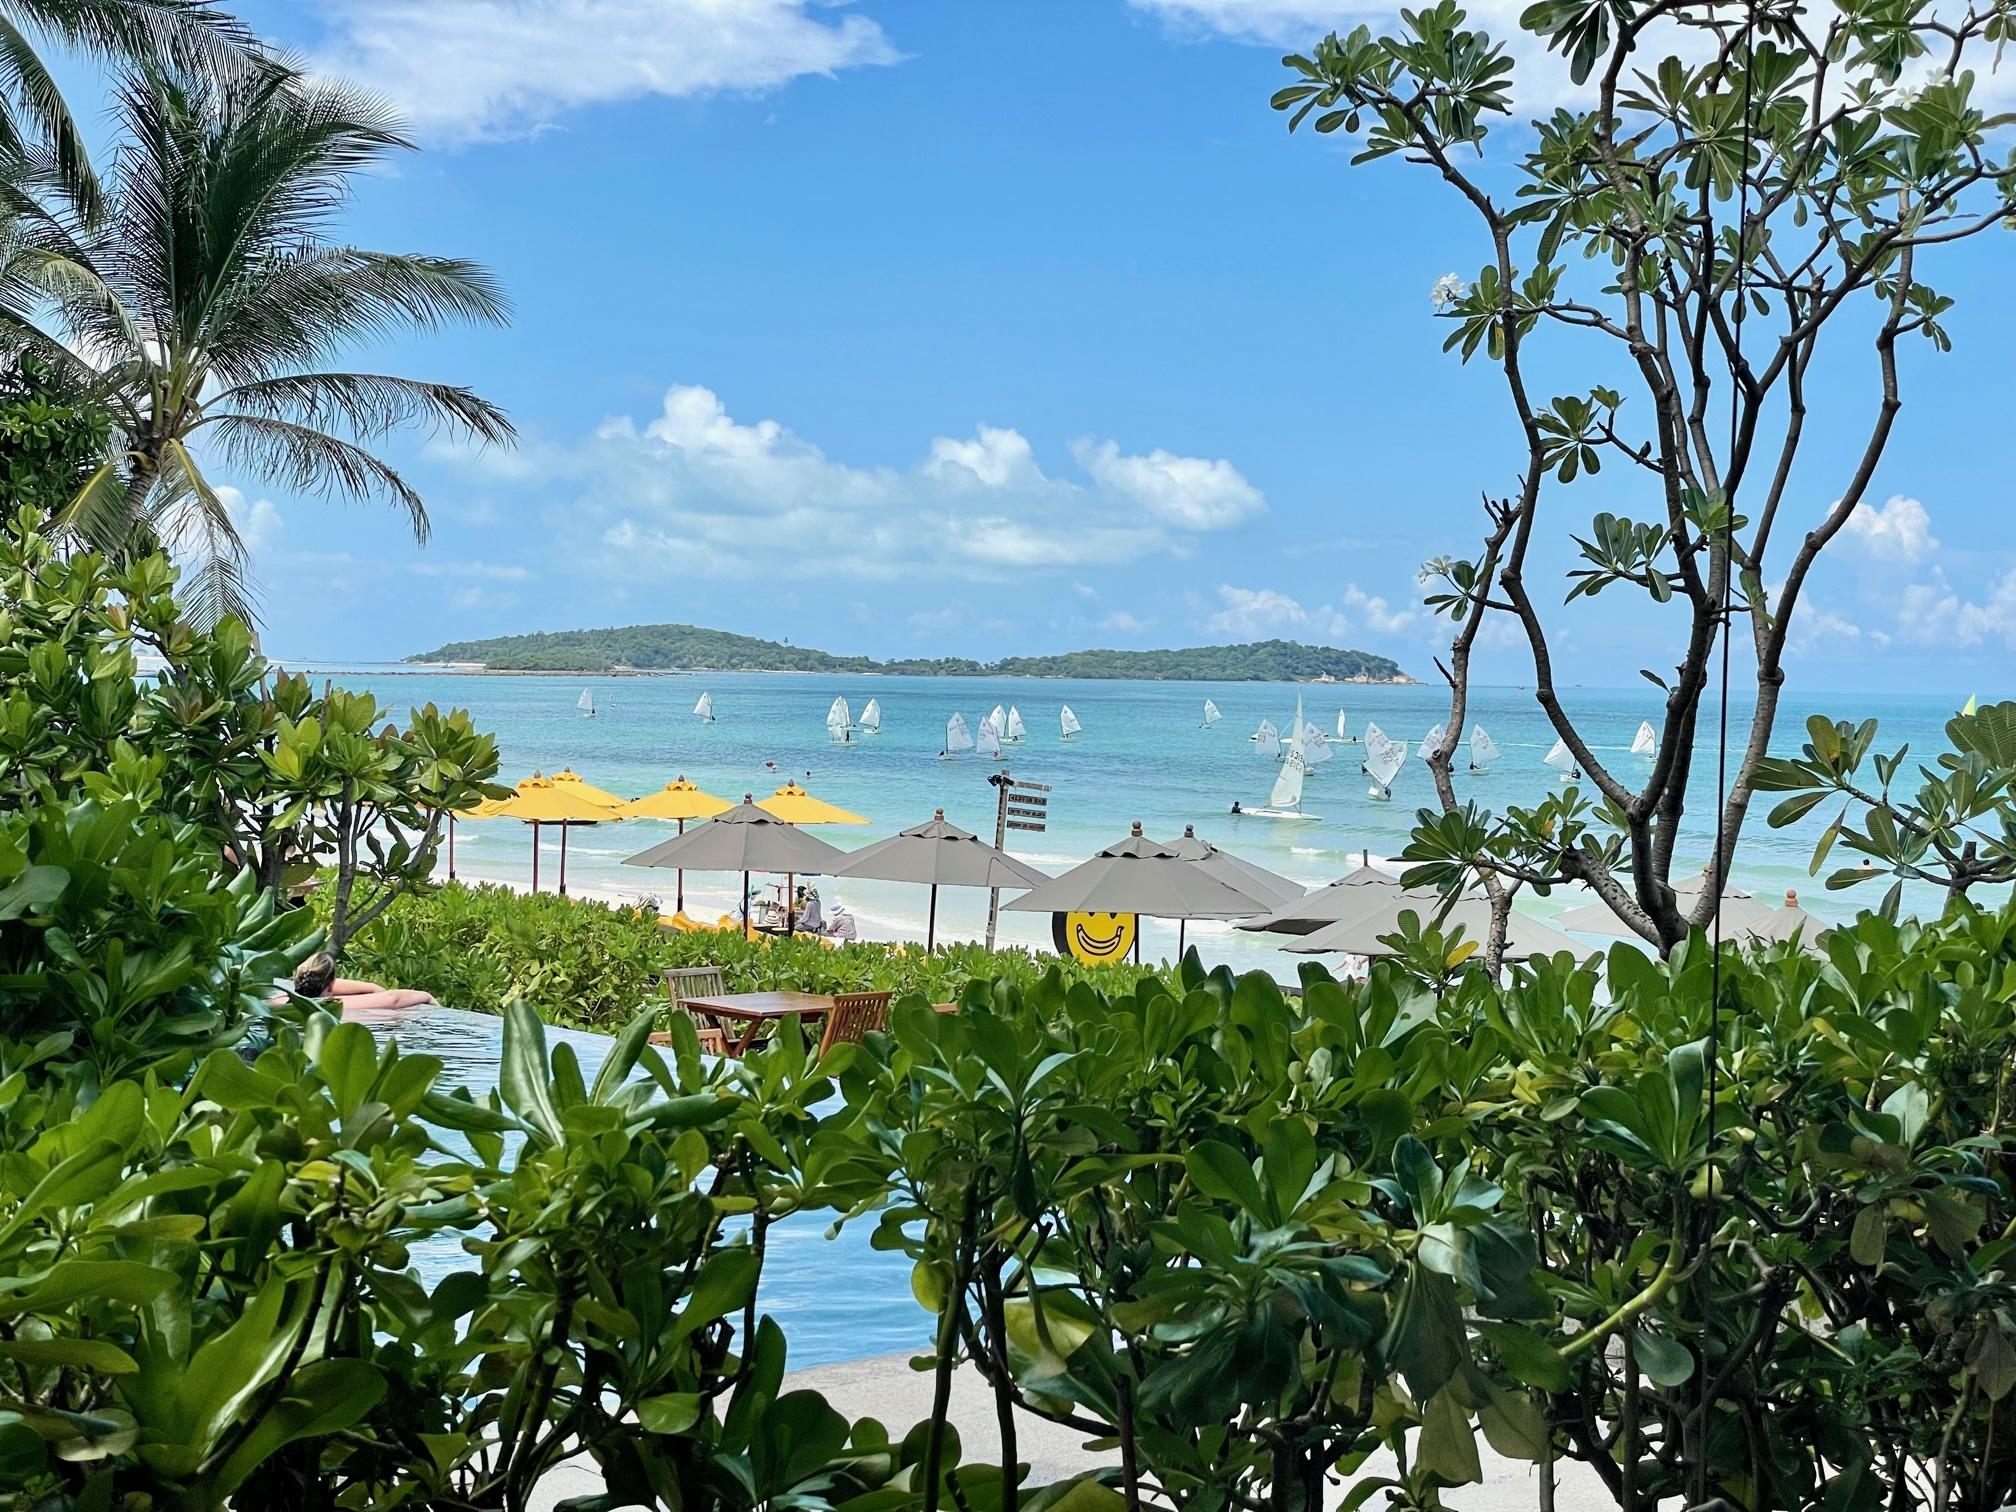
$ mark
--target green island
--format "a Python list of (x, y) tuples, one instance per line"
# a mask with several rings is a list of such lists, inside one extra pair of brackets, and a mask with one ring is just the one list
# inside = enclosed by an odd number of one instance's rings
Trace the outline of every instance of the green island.
[(635, 671), (754, 671), (848, 673), (950, 677), (1007, 676), (1111, 680), (1246, 681), (1264, 682), (1329, 680), (1380, 683), (1413, 682), (1393, 659), (1365, 652), (1273, 639), (1248, 643), (1151, 650), (1090, 649), (1053, 655), (1010, 657), (990, 662), (956, 657), (877, 660), (683, 624), (659, 624), (538, 633), (450, 643), (407, 660), (418, 663), (477, 663), (492, 671), (584, 672)]

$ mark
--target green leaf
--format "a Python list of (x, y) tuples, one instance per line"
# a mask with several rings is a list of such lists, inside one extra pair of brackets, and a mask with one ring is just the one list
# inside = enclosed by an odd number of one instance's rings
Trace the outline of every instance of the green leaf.
[(1422, 1425), (1417, 1446), (1417, 1467), (1445, 1486), (1472, 1484), (1482, 1479), (1482, 1468), (1475, 1435), (1468, 1412), (1451, 1391), (1445, 1390), (1435, 1394), (1422, 1413)]
[(1645, 1376), (1659, 1386), (1670, 1388), (1680, 1385), (1693, 1376), (1695, 1363), (1692, 1352), (1684, 1345), (1663, 1336), (1640, 1329), (1633, 1332), (1632, 1336), (1637, 1364)]
[(87, 1297), (141, 1307), (167, 1292), (177, 1280), (171, 1272), (134, 1262), (69, 1260), (54, 1265), (35, 1286), (25, 1291), (0, 1294), (0, 1317), (55, 1311)]
[(1206, 1140), (1191, 1149), (1186, 1157), (1186, 1168), (1194, 1185), (1208, 1197), (1237, 1204), (1251, 1214), (1265, 1216), (1266, 1200), (1247, 1158), (1232, 1146), (1216, 1140)]
[(32, 1366), (53, 1366), (91, 1370), (106, 1374), (130, 1374), (138, 1370), (138, 1365), (129, 1354), (107, 1340), (61, 1337), (45, 1339), (21, 1339), (0, 1341), (0, 1358), (13, 1359)]
[(696, 1392), (678, 1392), (645, 1398), (636, 1405), (639, 1424), (647, 1433), (671, 1435), (685, 1434), (700, 1421), (703, 1410), (703, 1396)]
[(1568, 1362), (1545, 1338), (1525, 1327), (1511, 1323), (1481, 1322), (1477, 1330), (1494, 1348), (1502, 1365), (1512, 1376), (1528, 1385), (1550, 1392), (1564, 1392), (1570, 1389), (1574, 1377)]
[(1861, 1265), (1873, 1268), (1881, 1263), (1885, 1255), (1887, 1232), (1887, 1223), (1884, 1205), (1872, 1202), (1858, 1213), (1851, 1230), (1849, 1249), (1851, 1258)]
[(530, 1005), (520, 998), (506, 1004), (503, 1015), (505, 1022), (499, 1084), (506, 1105), (548, 1143), (559, 1143), (562, 1136), (561, 1125), (550, 1094), (549, 1072), (546, 1060), (544, 1025)]
[(376, 1077), (378, 1066), (376, 1042), (369, 1029), (357, 1021), (338, 1024), (325, 1037), (316, 1058), (317, 1070), (328, 1088), (340, 1116), (347, 1117), (363, 1103)]

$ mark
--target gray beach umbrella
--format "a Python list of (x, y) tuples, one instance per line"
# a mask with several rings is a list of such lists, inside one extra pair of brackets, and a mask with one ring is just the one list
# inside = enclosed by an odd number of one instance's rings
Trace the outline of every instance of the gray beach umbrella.
[[(1550, 921), (1559, 929), (1575, 932), (1625, 938), (1640, 938), (1604, 903), (1598, 899), (1565, 911)], [(1751, 893), (1739, 888), (1729, 887), (1723, 893), (1723, 918), (1725, 933), (1733, 934), (1741, 924), (1757, 925), (1775, 911), (1755, 901)], [(1687, 877), (1674, 885), (1675, 894), (1690, 906), (1706, 888), (1705, 871)]]
[(831, 873), (837, 877), (903, 882), (930, 887), (930, 901), (927, 922), (927, 952), (935, 947), (935, 919), (938, 888), (945, 886), (1027, 889), (1049, 883), (1051, 877), (978, 839), (976, 835), (946, 821), (942, 808), (931, 819), (853, 853)]
[(1267, 913), (1236, 925), (1240, 929), (1306, 936), (1328, 926), (1362, 917), (1394, 898), (1409, 898), (1424, 908), (1439, 905), (1440, 894), (1432, 889), (1405, 889), (1399, 879), (1365, 863), (1338, 880), (1283, 903)]
[[(1368, 957), (1393, 953), (1380, 937), (1400, 933), (1402, 914), (1413, 913), (1424, 926), (1437, 918), (1443, 900), (1431, 893), (1424, 899), (1394, 895), (1358, 917), (1331, 924), (1282, 947), (1290, 952), (1308, 954), (1335, 952)], [(1592, 953), (1550, 926), (1515, 912), (1508, 919), (1506, 959), (1523, 959), (1565, 951), (1579, 957)], [(1459, 899), (1442, 918), (1440, 926), (1446, 933), (1461, 925), (1467, 938), (1481, 944), (1488, 935), (1490, 916), (1489, 902), (1476, 898)]]
[(848, 853), (760, 809), (746, 793), (743, 802), (681, 835), (626, 858), (624, 864), (689, 871), (741, 872), (743, 876), (743, 921), (746, 929), (749, 916), (750, 873), (831, 874)]
[[(1170, 848), (1185, 860), (1252, 897), (1270, 905), (1283, 906), (1305, 897), (1308, 889), (1301, 884), (1247, 861), (1197, 837), (1193, 825), (1186, 825), (1183, 837), (1170, 843)], [(1179, 920), (1179, 957), (1183, 950), (1187, 921)]]
[(1245, 918), (1267, 910), (1269, 902), (1215, 876), (1177, 852), (1171, 845), (1147, 839), (1137, 821), (1129, 838), (1108, 847), (1090, 859), (1003, 906), (1009, 910), (1041, 913), (1110, 912), (1180, 920)]

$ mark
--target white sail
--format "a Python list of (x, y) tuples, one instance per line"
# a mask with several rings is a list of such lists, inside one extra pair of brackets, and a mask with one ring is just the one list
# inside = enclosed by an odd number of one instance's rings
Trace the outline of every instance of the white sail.
[(1311, 770), (1334, 758), (1335, 753), (1323, 733), (1312, 725), (1305, 725), (1300, 738), (1294, 744), (1293, 749), (1306, 769)]
[(1417, 751), (1418, 756), (1426, 761), (1440, 745), (1446, 733), (1446, 724), (1439, 723), (1423, 739)]
[(1656, 733), (1650, 721), (1642, 721), (1631, 745), (1631, 755), (1647, 756), (1655, 754), (1657, 743)]
[(1011, 706), (1007, 713), (1006, 723), (1001, 728), (1003, 743), (1020, 743), (1026, 735), (1026, 728), (1018, 709)]
[(577, 703), (577, 708), (583, 712), (587, 717), (593, 717), (596, 712), (592, 691), (584, 689)]
[(1299, 810), (1306, 772), (1295, 746), (1291, 745), (1281, 762), (1280, 771), (1267, 802), (1267, 807), (1271, 810), (1293, 813)]
[(703, 692), (696, 704), (692, 712), (704, 722), (714, 722), (715, 717), (711, 692)]
[(1574, 774), (1578, 769), (1574, 756), (1566, 746), (1564, 740), (1558, 738), (1543, 759), (1545, 764), (1566, 774)]
[(975, 740), (976, 754), (984, 758), (1001, 759), (1001, 746), (999, 733), (990, 719), (983, 722)]
[(1500, 750), (1480, 725), (1473, 728), (1470, 744), (1470, 771), (1482, 773), (1500, 756)]
[(872, 734), (879, 733), (882, 721), (879, 699), (872, 698), (862, 711), (857, 728), (864, 733)]
[(990, 726), (995, 730), (997, 737), (1006, 732), (1006, 711), (1004, 707), (997, 704), (982, 723)]
[(853, 725), (850, 707), (844, 697), (836, 697), (829, 709), (826, 719), (826, 723), (829, 729), (851, 729)]
[(1263, 720), (1251, 739), (1261, 755), (1271, 758), (1278, 756), (1281, 748), (1279, 733), (1269, 720)]
[(1364, 739), (1366, 753), (1365, 770), (1374, 780), (1373, 796), (1382, 798), (1390, 796), (1390, 784), (1402, 769), (1407, 758), (1407, 747), (1389, 738), (1374, 725), (1368, 725)]
[(1077, 734), (1082, 730), (1082, 724), (1068, 704), (1060, 707), (1060, 739), (1068, 740)]
[(1204, 702), (1202, 728), (1208, 728), (1220, 720), (1223, 716), (1213, 700), (1207, 698)]
[(962, 714), (956, 713), (948, 719), (945, 748), (947, 754), (973, 749), (975, 743)]
[(1349, 741), (1346, 712), (1340, 708), (1337, 715), (1335, 730), (1335, 739), (1342, 744)]

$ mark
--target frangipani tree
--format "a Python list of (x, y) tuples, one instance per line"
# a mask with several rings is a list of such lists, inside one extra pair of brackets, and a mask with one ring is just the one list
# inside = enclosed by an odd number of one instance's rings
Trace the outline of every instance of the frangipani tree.
[[(1946, 350), (1952, 301), (1928, 280), (1947, 247), (1999, 229), (2016, 210), (2006, 117), (1984, 107), (1985, 82), (2016, 22), (2010, 0), (1939, 7), (1919, 0), (1851, 0), (1829, 7), (1699, 0), (1539, 0), (1521, 20), (1564, 57), (1580, 92), (1480, 173), (1491, 122), (1515, 109), (1514, 62), (1447, 0), (1380, 36), (1363, 27), (1284, 61), (1296, 79), (1272, 101), (1296, 125), (1359, 137), (1358, 162), (1396, 156), (1438, 175), (1474, 214), (1486, 257), (1475, 276), (1443, 278), (1433, 292), (1452, 352), (1498, 365), (1523, 444), (1511, 493), (1487, 507), (1486, 547), (1476, 558), (1431, 562), (1432, 606), (1462, 626), (1485, 613), (1510, 616), (1530, 651), (1537, 699), (1596, 795), (1571, 787), (1537, 805), (1493, 814), (1457, 803), (1449, 765), (1464, 729), (1452, 718), (1432, 762), (1443, 803), (1416, 834), (1417, 877), (1451, 883), (1474, 867), (1503, 882), (1586, 882), (1637, 934), (1667, 949), (1713, 911), (1776, 723), (1787, 640), (1809, 573), (1864, 497), (1890, 442), (1904, 396), (1898, 348), (1914, 338)], [(1580, 551), (1567, 599), (1635, 591), (1672, 616), (1675, 666), (1643, 673), (1666, 695), (1656, 752), (1643, 776), (1614, 768), (1565, 709), (1557, 689), (1545, 587), (1528, 578), (1536, 537), (1566, 532)], [(1709, 884), (1687, 902), (1671, 886), (1680, 823), (1705, 738), (1713, 761), (1717, 665), (1754, 688), (1754, 707), (1722, 779)], [(1824, 428), (1856, 427), (1853, 444), (1808, 447), (1809, 380), (1817, 368), (1865, 374), (1866, 398)], [(1552, 397), (1532, 386), (1530, 355), (1544, 342), (1549, 369), (1580, 361), (1595, 381)], [(1567, 489), (1630, 503), (1570, 521)]]

